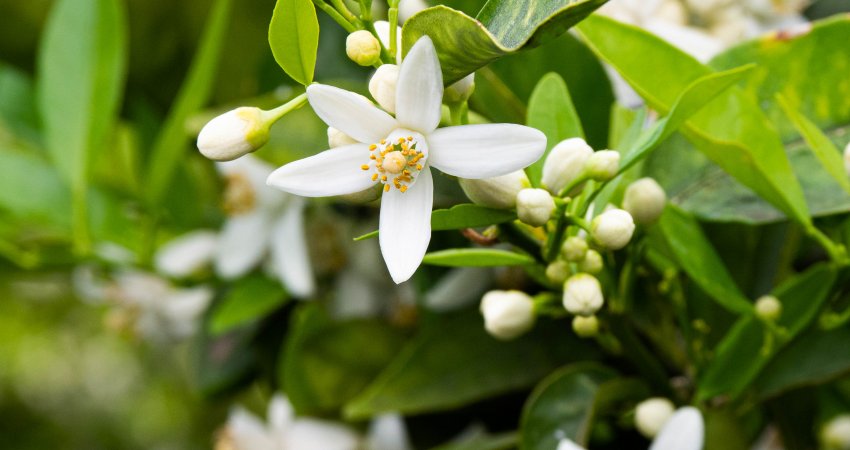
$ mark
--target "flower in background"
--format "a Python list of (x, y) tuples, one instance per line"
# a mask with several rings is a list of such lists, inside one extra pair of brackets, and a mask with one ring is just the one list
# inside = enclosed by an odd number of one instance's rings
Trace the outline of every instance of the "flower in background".
[[(683, 407), (678, 409), (666, 423), (650, 445), (649, 450), (701, 450), (704, 445), (704, 423), (703, 418), (699, 410), (693, 407)], [(562, 439), (556, 450), (586, 450), (569, 439)]]
[(400, 283), (410, 278), (421, 262), (430, 240), (430, 216), (433, 200), (432, 166), (450, 175), (475, 179), (503, 175), (527, 166), (539, 158), (545, 149), (546, 137), (536, 129), (514, 124), (469, 125), (436, 129), (440, 122), (443, 91), (442, 75), (433, 42), (426, 35), (415, 44), (400, 67), (396, 91), (396, 118), (392, 117), (362, 96), (330, 86), (315, 84), (307, 88), (308, 99), (315, 112), (329, 125), (356, 139), (359, 143), (329, 150), (279, 168), (268, 177), (268, 184), (290, 193), (308, 197), (333, 196), (359, 192), (378, 184), (383, 185), (379, 241), (384, 259), (394, 281)]
[(220, 234), (214, 258), (216, 272), (225, 279), (234, 279), (242, 276), (260, 263), (268, 251), (273, 273), (293, 295), (302, 298), (312, 296), (315, 288), (304, 231), (304, 202), (301, 198), (284, 194), (265, 185), (265, 179), (274, 171), (271, 166), (257, 158), (248, 155), (234, 161), (216, 164), (219, 170), (227, 181), (224, 197), (224, 207), (228, 215)]

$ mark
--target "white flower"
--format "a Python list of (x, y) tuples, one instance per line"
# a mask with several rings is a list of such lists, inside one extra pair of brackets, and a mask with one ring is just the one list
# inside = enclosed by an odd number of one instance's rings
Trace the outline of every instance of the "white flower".
[(579, 271), (594, 275), (600, 273), (603, 268), (603, 263), (602, 258), (600, 253), (595, 250), (591, 249), (585, 254), (585, 258), (579, 263)]
[(303, 199), (281, 193), (265, 185), (265, 181), (274, 168), (256, 158), (247, 156), (232, 162), (218, 164), (219, 171), (226, 177), (228, 184), (225, 193), (225, 207), (229, 216), (221, 231), (215, 259), (216, 272), (225, 279), (234, 279), (242, 276), (260, 263), (268, 250), (274, 273), (295, 297), (308, 297), (313, 294), (315, 287), (304, 232)]
[(654, 223), (662, 214), (667, 200), (666, 193), (654, 179), (650, 178), (642, 178), (630, 184), (625, 192), (623, 202), (623, 209), (630, 213), (633, 218), (637, 223), (646, 224)]
[(207, 158), (218, 161), (230, 161), (258, 149), (268, 142), (270, 123), (265, 116), (265, 112), (258, 108), (252, 107), (241, 107), (216, 117), (205, 125), (198, 136), (197, 145), (201, 153)]
[[(693, 407), (682, 407), (676, 411), (650, 445), (649, 450), (702, 450), (704, 443), (704, 422), (700, 411)], [(586, 450), (569, 439), (562, 439), (559, 443), (557, 450)]]
[(594, 276), (584, 273), (580, 273), (570, 277), (564, 284), (563, 293), (563, 305), (568, 312), (575, 315), (588, 316), (595, 314), (602, 306), (604, 301), (600, 283)]
[(635, 228), (634, 221), (629, 213), (620, 209), (609, 209), (598, 216), (591, 222), (591, 234), (594, 240), (606, 248), (614, 250), (621, 249), (630, 241)]
[(517, 215), (520, 221), (532, 226), (542, 226), (546, 224), (551, 217), (556, 206), (554, 200), (547, 190), (542, 189), (532, 188), (522, 189), (517, 195), (516, 200)]
[(586, 338), (597, 335), (599, 328), (599, 322), (595, 314), (590, 316), (574, 316), (572, 323), (572, 327), (574, 331), (579, 337)]
[(398, 14), (400, 22), (403, 22), (417, 13), (424, 9), (428, 8), (430, 6), (423, 0), (401, 0), (398, 6)]
[(661, 430), (668, 420), (672, 417), (675, 408), (673, 403), (668, 399), (660, 397), (655, 397), (643, 401), (637, 405), (635, 412), (635, 426), (641, 434), (648, 438), (654, 438)]
[(468, 100), (474, 91), (475, 86), (474, 79), (474, 72), (465, 77), (446, 88), (444, 95), (444, 99), (446, 103), (456, 103)]
[(154, 259), (154, 265), (158, 273), (175, 278), (184, 278), (196, 272), (209, 264), (212, 260), (218, 245), (218, 237), (215, 232), (207, 230), (199, 230), (182, 235), (173, 239), (158, 249)]
[(776, 321), (780, 316), (782, 312), (782, 304), (779, 299), (771, 295), (766, 295), (757, 299), (755, 305), (755, 311), (757, 316), (763, 320), (768, 321)]
[(583, 170), (587, 159), (594, 153), (592, 148), (581, 138), (572, 138), (560, 142), (548, 154), (544, 163), (541, 181), (544, 187), (554, 194), (557, 195), (561, 190), (580, 176)]
[(520, 291), (502, 291), (494, 290), (485, 294), (481, 301), (480, 308), (485, 321), (485, 329), (493, 336), (502, 340), (508, 340), (513, 339), (527, 332), (533, 327), (535, 319), (533, 299), (525, 293)]
[(609, 150), (602, 150), (592, 153), (585, 163), (585, 170), (589, 178), (598, 181), (608, 181), (616, 175), (619, 168), (620, 155), (617, 151)]
[(585, 259), (588, 249), (588, 245), (585, 239), (578, 236), (571, 236), (565, 240), (562, 246), (561, 251), (562, 256), (569, 262), (579, 262)]
[(403, 417), (395, 413), (387, 413), (373, 419), (369, 428), (369, 435), (367, 439), (367, 450), (412, 450), (412, 446), (409, 441)]
[(829, 450), (845, 450), (850, 449), (850, 414), (842, 414), (833, 418), (825, 424), (821, 430), (821, 438), (826, 449)]
[(352, 144), (357, 143), (357, 141), (352, 138), (344, 133), (332, 127), (328, 127), (327, 132), (328, 140), (328, 144), (330, 148), (334, 148)]
[(530, 182), (527, 176), (523, 170), (518, 170), (501, 176), (483, 179), (460, 179), (459, 183), (464, 192), (470, 200), (477, 204), (493, 208), (504, 209), (511, 209), (516, 207), (517, 195), (520, 191), (530, 186)]
[(399, 283), (410, 278), (421, 262), (430, 240), (430, 214), (433, 202), (432, 166), (447, 174), (464, 178), (487, 178), (502, 175), (527, 166), (540, 157), (545, 147), (545, 135), (532, 128), (511, 124), (470, 125), (437, 129), (441, 117), (442, 77), (436, 51), (429, 37), (423, 37), (414, 45), (400, 68), (396, 94), (396, 119), (361, 96), (330, 86), (315, 84), (307, 88), (308, 99), (319, 118), (362, 143), (332, 149), (279, 168), (268, 177), (267, 184), (297, 195), (311, 197), (342, 195), (361, 191), (378, 183), (382, 184), (385, 191), (382, 198), (379, 240), (383, 256), (393, 280)]
[(400, 71), (399, 66), (392, 64), (382, 64), (376, 71), (370, 80), (368, 85), (370, 93), (377, 103), (385, 110), (391, 113), (395, 113), (396, 93), (396, 88)]
[(380, 60), (381, 48), (381, 44), (377, 38), (370, 32), (366, 30), (358, 30), (349, 34), (346, 39), (346, 54), (350, 59), (359, 65), (364, 66), (370, 66), (376, 63)]

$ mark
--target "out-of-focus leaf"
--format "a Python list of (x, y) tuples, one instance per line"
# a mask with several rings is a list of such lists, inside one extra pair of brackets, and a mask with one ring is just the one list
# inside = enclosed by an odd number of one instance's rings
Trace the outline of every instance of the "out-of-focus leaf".
[(295, 314), (291, 331), (283, 351), (279, 371), (285, 391), (296, 409), (301, 413), (316, 414), (335, 410), (362, 392), (366, 387), (396, 355), (405, 342), (401, 334), (384, 323), (374, 320), (356, 320), (336, 323), (330, 320), (316, 304), (304, 306)]
[[(738, 88), (733, 88), (720, 95), (685, 123), (682, 131), (704, 154), (743, 184), (801, 224), (809, 226), (811, 221), (803, 193), (786, 156), (779, 136), (759, 108), (758, 104)], [(591, 16), (577, 28), (588, 44), (600, 57), (613, 65), (621, 74), (645, 99), (650, 106), (663, 112), (669, 111), (679, 94), (694, 80), (711, 73), (710, 69), (656, 36), (637, 28), (600, 16)], [(660, 66), (676, 69), (660, 71), (654, 69)], [(651, 66), (646, 64), (647, 59), (655, 63)]]
[(178, 95), (154, 144), (147, 171), (146, 187), (147, 201), (153, 205), (158, 204), (171, 186), (172, 179), (185, 152), (185, 147), (189, 139), (185, 131), (186, 122), (192, 115), (202, 108), (209, 98), (213, 87), (230, 16), (233, 0), (216, 0), (211, 7), (196, 54)]
[(547, 141), (546, 153), (537, 161), (525, 169), (533, 186), (538, 186), (542, 175), (543, 165), (550, 150), (561, 141), (573, 137), (585, 137), (580, 120), (571, 99), (570, 93), (564, 80), (556, 73), (548, 73), (536, 85), (529, 100), (527, 125), (540, 130), (546, 135)]
[(235, 328), (263, 317), (267, 314), (288, 302), (291, 298), (281, 286), (279, 282), (259, 275), (255, 275), (238, 280), (230, 289), (216, 306), (212, 313), (209, 323), (209, 332), (214, 335), (218, 335), (230, 331)]
[(670, 205), (665, 210), (659, 221), (658, 225), (651, 230), (652, 233), (660, 233), (660, 237), (664, 240), (676, 261), (694, 283), (707, 293), (719, 304), (730, 311), (743, 314), (750, 314), (752, 310), (752, 305), (737, 286), (701, 229), (698, 222), (685, 212), (674, 206)]
[(34, 141), (38, 139), (38, 117), (34, 90), (32, 81), (22, 72), (10, 66), (0, 62), (0, 123), (5, 123), (13, 133)]
[(65, 230), (70, 228), (69, 192), (54, 169), (47, 161), (34, 155), (6, 148), (0, 146), (0, 210), (5, 210), (21, 219), (44, 223)]
[(527, 46), (533, 47), (559, 36), (604, 4), (608, 0), (490, 0), (482, 9), (475, 19), (461, 12), (442, 5), (423, 10), (405, 22), (403, 30), (403, 44), (406, 51), (423, 35), (429, 35), (436, 46), (442, 69), (444, 82), (448, 85), (457, 81), (479, 68), (500, 57), (520, 50)]
[(595, 352), (568, 332), (562, 324), (540, 321), (533, 331), (515, 340), (506, 342), (497, 340), (487, 334), (477, 313), (467, 313), (435, 316), (368, 389), (346, 406), (345, 413), (352, 418), (362, 418), (388, 411), (413, 414), (445, 410), (463, 406), (483, 399), (529, 387), (556, 368), (570, 361), (596, 359)]
[(481, 267), (504, 266), (512, 266), (532, 264), (535, 262), (534, 258), (528, 255), (504, 250), (484, 248), (464, 248), (460, 249), (452, 249), (433, 252), (426, 254), (422, 263), (432, 265), (454, 267)]
[(315, 8), (310, 0), (278, 0), (276, 4), (269, 28), (268, 40), (275, 59), (280, 66), (289, 76), (302, 85), (309, 85), (313, 80), (319, 41), (319, 24)]
[(214, 337), (202, 332), (192, 341), (192, 360), (193, 380), (198, 390), (206, 396), (215, 396), (234, 389), (247, 380), (257, 360), (257, 354), (254, 347), (250, 345), (254, 330), (246, 328), (220, 336)]

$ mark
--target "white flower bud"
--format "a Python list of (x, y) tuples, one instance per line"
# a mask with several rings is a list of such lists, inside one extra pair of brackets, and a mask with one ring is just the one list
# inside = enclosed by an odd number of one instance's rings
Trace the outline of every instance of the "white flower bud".
[(655, 222), (662, 214), (667, 200), (666, 194), (659, 184), (653, 178), (642, 178), (629, 185), (625, 192), (623, 202), (623, 209), (630, 213), (636, 222), (642, 224), (650, 224)]
[(480, 309), (484, 317), (486, 330), (493, 336), (502, 340), (509, 340), (527, 332), (532, 328), (535, 320), (534, 306), (532, 298), (523, 292), (514, 290), (508, 291), (500, 291), (494, 290), (485, 294), (482, 299)]
[(619, 168), (620, 159), (620, 155), (617, 151), (609, 150), (602, 150), (593, 153), (587, 160), (585, 164), (585, 169), (588, 177), (596, 181), (607, 181), (611, 179), (616, 175)]
[(850, 176), (850, 143), (848, 143), (844, 150), (843, 156), (844, 158), (844, 165), (846, 173)]
[(444, 92), (444, 103), (459, 103), (468, 100), (474, 91), (475, 86), (474, 79), (474, 73), (472, 73), (467, 76), (447, 87)]
[(842, 414), (835, 417), (825, 424), (821, 430), (821, 438), (825, 449), (830, 450), (850, 450), (850, 414)]
[(230, 161), (260, 148), (268, 142), (270, 123), (264, 119), (264, 111), (254, 107), (241, 107), (225, 113), (214, 118), (203, 127), (198, 136), (197, 145), (201, 153), (207, 158), (217, 161)]
[(544, 187), (554, 194), (558, 194), (563, 188), (580, 176), (587, 160), (593, 153), (593, 149), (581, 138), (571, 138), (558, 143), (549, 153), (544, 163), (541, 182)]
[(574, 331), (579, 337), (586, 338), (592, 337), (598, 335), (599, 326), (599, 322), (595, 314), (590, 316), (574, 316), (572, 323), (572, 327)]
[(516, 207), (517, 196), (520, 191), (530, 186), (530, 182), (523, 169), (500, 176), (491, 178), (471, 180), (472, 179), (459, 179), (459, 184), (469, 199), (477, 204), (493, 208), (506, 209), (511, 209)]
[(545, 271), (546, 278), (553, 283), (560, 285), (564, 283), (570, 275), (569, 264), (562, 260), (556, 260), (548, 265)]
[(378, 104), (386, 111), (395, 114), (395, 104), (396, 88), (399, 72), (399, 66), (391, 64), (382, 64), (376, 71), (369, 82), (369, 92)]
[(595, 314), (602, 306), (604, 301), (600, 283), (596, 278), (589, 274), (582, 273), (571, 276), (564, 284), (563, 305), (568, 312), (575, 315), (588, 316)]
[(587, 250), (585, 257), (578, 265), (579, 270), (582, 272), (594, 275), (600, 273), (604, 266), (601, 254), (595, 250)]
[(779, 299), (774, 296), (768, 295), (758, 298), (755, 304), (755, 312), (758, 317), (763, 320), (772, 322), (777, 320), (781, 316), (782, 310), (782, 305)]
[(636, 427), (641, 434), (650, 439), (655, 437), (673, 415), (675, 410), (674, 404), (669, 399), (658, 397), (654, 397), (646, 400), (638, 404), (635, 413), (635, 423)]
[(634, 221), (629, 213), (620, 209), (609, 209), (598, 216), (592, 221), (591, 228), (591, 234), (594, 240), (604, 247), (610, 249), (615, 250), (620, 249), (627, 245), (630, 240), (635, 229)]
[(584, 259), (588, 250), (588, 245), (585, 239), (577, 236), (572, 236), (565, 240), (561, 248), (561, 254), (568, 262), (580, 262)]
[(362, 66), (370, 66), (376, 63), (380, 60), (381, 48), (381, 43), (373, 34), (365, 30), (358, 30), (348, 35), (346, 39), (346, 52), (349, 58), (356, 63)]
[(334, 148), (359, 143), (357, 141), (341, 131), (337, 129), (332, 127), (328, 127), (327, 131), (328, 141), (329, 148)]
[(556, 206), (552, 197), (547, 190), (531, 188), (521, 190), (516, 197), (518, 219), (524, 223), (534, 226), (542, 226), (546, 224), (550, 218)]

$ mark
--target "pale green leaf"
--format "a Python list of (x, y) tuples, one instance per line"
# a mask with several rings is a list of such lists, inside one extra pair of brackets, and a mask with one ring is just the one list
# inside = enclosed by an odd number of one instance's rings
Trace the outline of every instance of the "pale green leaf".
[[(483, 227), (508, 222), (516, 219), (516, 213), (511, 210), (507, 210), (490, 208), (474, 204), (460, 204), (447, 209), (441, 209), (432, 211), (431, 220), (431, 226), (433, 231), (441, 231), (458, 229)], [(378, 230), (376, 230), (354, 238), (355, 241), (359, 241), (373, 238), (378, 236)]]
[(533, 91), (529, 100), (528, 110), (527, 125), (543, 132), (547, 139), (547, 149), (543, 156), (537, 161), (525, 169), (533, 186), (539, 186), (546, 157), (553, 147), (563, 140), (575, 137), (585, 138), (581, 122), (574, 106), (567, 86), (563, 79), (556, 73), (550, 72), (540, 79)]
[(218, 335), (259, 319), (288, 302), (291, 298), (282, 287), (279, 282), (262, 276), (250, 276), (237, 281), (216, 305), (209, 323), (209, 330), (211, 334)]
[(319, 26), (315, 8), (310, 0), (277, 0), (269, 28), (269, 43), (275, 59), (280, 66), (292, 79), (305, 86), (310, 84), (313, 80), (319, 40)]

